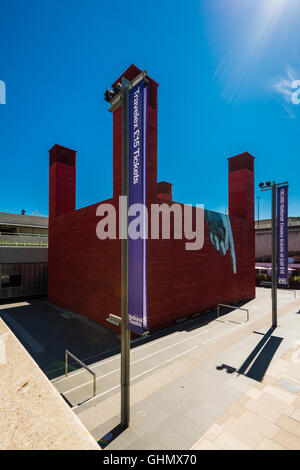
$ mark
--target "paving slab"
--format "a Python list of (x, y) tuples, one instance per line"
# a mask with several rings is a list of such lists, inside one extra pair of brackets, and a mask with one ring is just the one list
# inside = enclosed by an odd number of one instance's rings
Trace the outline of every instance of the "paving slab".
[[(132, 344), (131, 355), (131, 422), (129, 428), (120, 433), (120, 355), (114, 349), (104, 357), (97, 357), (89, 363), (97, 373), (97, 397), (91, 398), (91, 380), (81, 371), (73, 371), (69, 377), (54, 384), (72, 404), (73, 411), (96, 440), (103, 440), (103, 448), (110, 450), (141, 449), (242, 449), (287, 448), (299, 445), (298, 433), (300, 398), (297, 388), (300, 384), (299, 364), (293, 363), (292, 356), (296, 349), (291, 346), (298, 337), (300, 316), (295, 314), (299, 309), (299, 299), (279, 297), (279, 326), (275, 331), (270, 330), (271, 312), (271, 300), (269, 291), (257, 288), (257, 298), (245, 305), (250, 311), (250, 322), (241, 324), (218, 321), (214, 314), (178, 325), (169, 330)], [(32, 335), (44, 347), (43, 341)], [(75, 322), (80, 320), (74, 318), (66, 321)]]
[(81, 422), (75, 415), (40, 369), (5, 323), (0, 318), (0, 336), (7, 335), (5, 343), (5, 360), (0, 365), (1, 380), (0, 385), (1, 404), (0, 409), (0, 449), (5, 450), (64, 450), (93, 450), (99, 450), (99, 446)]

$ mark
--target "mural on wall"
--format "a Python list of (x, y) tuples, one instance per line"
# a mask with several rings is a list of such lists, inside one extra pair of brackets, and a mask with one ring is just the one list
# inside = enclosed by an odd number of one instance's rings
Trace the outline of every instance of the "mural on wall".
[(228, 215), (223, 214), (211, 211), (205, 210), (205, 219), (208, 226), (209, 231), (209, 235), (210, 241), (216, 250), (220, 252), (222, 256), (225, 256), (228, 250), (230, 253), (231, 261), (232, 265), (233, 273), (236, 274), (236, 259), (234, 243), (230, 220)]

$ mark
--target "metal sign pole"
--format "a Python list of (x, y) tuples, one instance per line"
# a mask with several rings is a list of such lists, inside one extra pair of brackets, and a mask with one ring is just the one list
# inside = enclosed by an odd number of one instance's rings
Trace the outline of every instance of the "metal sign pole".
[(121, 220), (120, 228), (121, 236), (121, 317), (110, 313), (107, 321), (117, 326), (121, 326), (121, 426), (125, 428), (129, 427), (130, 417), (130, 331), (128, 321), (128, 250), (128, 212), (129, 180), (129, 100), (129, 90), (133, 88), (139, 81), (144, 80), (147, 72), (143, 71), (131, 82), (122, 77), (122, 88), (118, 82), (113, 90), (107, 90), (105, 94), (105, 100), (112, 104), (110, 110), (121, 101), (122, 109), (122, 187)]
[(121, 241), (121, 426), (128, 428), (130, 420), (130, 332), (128, 328), (128, 157), (129, 146), (128, 143), (128, 94), (130, 82), (122, 77), (122, 195), (126, 197), (126, 203), (122, 207), (122, 231), (123, 237)]
[(273, 182), (272, 189), (272, 327), (275, 328), (277, 327), (277, 212), (276, 214), (277, 206), (277, 186), (275, 182)]
[(265, 183), (261, 182), (259, 185), (261, 191), (272, 191), (272, 327), (276, 328), (278, 324), (277, 315), (277, 190), (279, 186), (288, 185), (288, 182), (278, 183), (277, 184), (274, 180), (272, 185), (269, 180)]

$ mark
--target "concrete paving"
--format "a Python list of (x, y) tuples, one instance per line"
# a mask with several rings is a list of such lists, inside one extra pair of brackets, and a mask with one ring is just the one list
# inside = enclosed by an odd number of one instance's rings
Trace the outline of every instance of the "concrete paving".
[[(84, 360), (87, 365), (92, 363), (99, 358), (105, 357), (110, 354), (110, 350), (119, 352), (119, 341), (115, 334), (97, 324), (92, 322), (81, 316), (72, 314), (47, 302), (46, 297), (27, 301), (5, 302), (0, 303), (0, 316), (13, 332), (21, 343), (28, 351), (49, 379), (59, 377), (64, 373), (65, 349), (69, 350), (78, 357)], [(71, 359), (70, 364), (70, 370), (78, 369), (77, 365)]]
[(297, 342), (276, 361), (273, 362), (266, 372), (266, 376), (262, 382), (255, 382), (241, 398), (192, 445), (191, 450), (233, 450), (237, 449), (250, 450), (300, 450), (300, 347), (300, 341)]
[(72, 404), (74, 411), (94, 437), (101, 442), (103, 447), (109, 449), (191, 449), (207, 431), (257, 383), (261, 384), (266, 379), (268, 370), (275, 361), (290, 348), (292, 342), (300, 338), (299, 321), (299, 301), (287, 292), (279, 292), (280, 325), (275, 331), (270, 330), (271, 310), (270, 290), (266, 289), (257, 289), (257, 298), (246, 305), (250, 312), (250, 321), (245, 324), (245, 313), (236, 311), (217, 319), (215, 313), (180, 325), (180, 329), (175, 329), (165, 336), (155, 338), (151, 341), (136, 346), (131, 353), (131, 419), (130, 428), (120, 433), (119, 425), (120, 419), (120, 356), (117, 354), (104, 361), (98, 361), (91, 366), (97, 374), (97, 398), (91, 398), (91, 380), (84, 373), (76, 372), (69, 378), (60, 380), (54, 384), (59, 391), (63, 393)]
[(0, 320), (0, 450), (29, 450), (100, 450), (98, 445), (56, 390), (1, 318)]
[[(245, 312), (222, 310), (219, 320), (214, 311), (137, 341), (131, 343), (131, 420), (129, 429), (120, 432), (120, 366), (119, 339), (107, 330), (75, 316), (68, 320), (56, 309), (44, 302), (38, 301), (30, 305), (31, 313), (26, 308), (23, 317), (17, 304), (5, 310), (45, 351), (33, 352), (32, 344), (27, 344), (28, 350), (53, 381), (54, 386), (70, 405), (74, 412), (104, 449), (167, 449), (171, 450), (207, 447), (224, 448), (245, 445), (251, 448), (268, 445), (270, 438), (265, 434), (257, 445), (259, 433), (254, 435), (252, 445), (234, 436), (234, 426), (219, 433), (222, 438), (217, 444), (213, 441), (225, 416), (232, 408), (235, 418), (250, 392), (253, 400), (259, 387), (269, 385), (270, 378), (269, 374), (276, 362), (289, 351), (294, 341), (300, 339), (299, 323), (300, 319), (299, 308), (300, 298), (295, 299), (292, 293), (280, 291), (278, 296), (279, 316), (279, 327), (275, 330), (270, 329), (271, 317), (271, 298), (269, 289), (257, 288), (257, 298), (242, 306), (250, 309), (250, 321), (245, 323)], [(92, 398), (92, 376), (83, 369), (76, 369), (66, 378), (63, 374), (64, 350), (66, 346), (97, 373), (97, 396)], [(46, 326), (53, 328), (50, 335), (52, 339), (58, 324), (58, 353), (55, 346), (46, 341), (46, 331), (33, 326), (34, 320), (45, 310)], [(283, 385), (294, 388), (298, 386), (297, 382), (286, 380), (282, 377)], [(25, 346), (27, 335), (22, 335)], [(242, 419), (242, 424), (246, 422), (246, 414)], [(227, 442), (232, 435), (232, 444)], [(230, 421), (229, 426), (237, 423)]]

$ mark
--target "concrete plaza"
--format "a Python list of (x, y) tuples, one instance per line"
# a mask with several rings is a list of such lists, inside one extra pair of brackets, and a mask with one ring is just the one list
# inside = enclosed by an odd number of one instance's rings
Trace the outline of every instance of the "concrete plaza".
[[(12, 329), (22, 322), (22, 328), (14, 331), (28, 350), (45, 370), (58, 391), (70, 405), (73, 411), (96, 440), (107, 450), (120, 449), (169, 449), (300, 449), (300, 374), (299, 353), (300, 327), (299, 300), (289, 291), (278, 291), (279, 319), (276, 330), (271, 330), (271, 297), (269, 289), (257, 288), (257, 298), (242, 306), (249, 309), (250, 319), (247, 323), (245, 311), (223, 309), (219, 320), (214, 311), (179, 324), (167, 330), (133, 342), (131, 346), (131, 426), (125, 431), (120, 430), (120, 357), (117, 337), (78, 316), (61, 317), (64, 313), (41, 301), (34, 301), (34, 314), (30, 314), (30, 305), (26, 307), (27, 322), (21, 311), (16, 305), (5, 307), (6, 320), (10, 320)], [(97, 396), (92, 398), (92, 376), (83, 369), (74, 369), (66, 379), (63, 374), (63, 346), (66, 338), (79, 358), (88, 364), (97, 375)], [(37, 319), (44, 309), (48, 312), (46, 318), (52, 337), (57, 322), (60, 326), (56, 340), (60, 351), (53, 362), (52, 357), (55, 347), (44, 340), (37, 328), (33, 328), (32, 315)], [(89, 336), (94, 339), (92, 348)], [(53, 369), (48, 364), (58, 364)]]
[[(299, 320), (299, 300), (294, 298), (291, 292), (279, 292), (279, 327), (275, 330), (270, 329), (271, 315), (271, 298), (269, 289), (257, 289), (257, 298), (242, 307), (250, 308), (250, 321), (245, 323), (246, 315), (244, 311), (234, 311), (217, 319), (214, 312), (176, 327), (166, 335), (155, 337), (149, 342), (142, 341), (131, 351), (131, 427), (121, 433), (119, 429), (120, 395), (119, 387), (120, 363), (119, 353), (92, 365), (93, 369), (97, 374), (97, 398), (91, 398), (91, 379), (86, 372), (79, 371), (69, 378), (56, 381), (55, 386), (72, 403), (74, 411), (95, 438), (106, 449), (145, 449), (258, 448), (289, 447), (300, 448), (299, 423), (296, 419), (299, 415), (300, 382), (299, 367), (290, 360), (293, 342), (300, 339)], [(267, 417), (263, 402), (268, 402), (271, 408), (276, 407), (277, 413)], [(241, 436), (239, 430), (244, 423), (245, 429)], [(291, 420), (289, 430), (287, 430), (287, 419)], [(294, 425), (296, 435), (290, 432)], [(290, 406), (286, 407), (286, 399)]]

